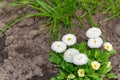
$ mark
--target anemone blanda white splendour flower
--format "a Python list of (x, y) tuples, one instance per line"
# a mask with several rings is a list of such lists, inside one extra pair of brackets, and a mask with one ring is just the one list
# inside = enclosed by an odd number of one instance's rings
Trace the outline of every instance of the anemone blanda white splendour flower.
[(113, 50), (113, 47), (111, 43), (109, 42), (105, 42), (103, 46), (104, 46), (104, 50), (105, 48), (108, 52), (109, 51)]
[(68, 62), (72, 63), (73, 57), (74, 55), (79, 54), (80, 54), (78, 50), (74, 48), (71, 48), (67, 49), (64, 53), (64, 59), (67, 63)]
[(94, 60), (91, 64), (91, 65), (94, 70), (98, 70), (100, 68), (101, 64), (99, 62), (95, 61)]
[(58, 53), (61, 53), (65, 51), (67, 47), (67, 46), (64, 42), (60, 41), (56, 41), (52, 43), (51, 48), (52, 50)]
[(78, 76), (80, 77), (84, 77), (85, 76), (85, 72), (84, 69), (79, 69), (78, 72)]
[(64, 42), (69, 46), (74, 45), (75, 44), (77, 40), (75, 35), (71, 34), (67, 34), (62, 37), (62, 41)]
[(99, 38), (89, 39), (87, 45), (88, 43), (88, 47), (93, 48), (100, 48), (102, 46), (103, 42), (102, 38), (98, 37)]
[(70, 74), (67, 76), (67, 80), (70, 80), (75, 78), (75, 75), (74, 74)]
[(89, 28), (86, 33), (86, 36), (89, 38), (96, 38), (101, 37), (99, 36), (103, 33), (102, 32), (99, 28), (91, 27), (93, 28)]
[(87, 63), (88, 61), (88, 57), (84, 54), (81, 53), (79, 54), (74, 55), (73, 59), (73, 63), (76, 65), (83, 65)]

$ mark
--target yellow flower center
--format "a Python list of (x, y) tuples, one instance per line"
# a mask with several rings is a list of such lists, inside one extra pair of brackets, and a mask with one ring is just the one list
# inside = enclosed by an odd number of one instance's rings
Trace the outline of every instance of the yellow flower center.
[(80, 74), (84, 74), (83, 70), (82, 72), (81, 70)]
[(97, 68), (99, 66), (96, 64), (94, 64), (94, 68)]
[(84, 77), (85, 75), (84, 69), (79, 69), (78, 72), (79, 77)]
[(100, 63), (98, 62), (92, 62), (91, 64), (93, 69), (96, 70), (98, 70), (100, 67)]
[(60, 47), (60, 45), (56, 45), (59, 47)]
[(79, 57), (78, 60), (81, 60), (82, 58), (83, 57)]
[(107, 45), (106, 48), (109, 49), (111, 47)]
[(98, 41), (94, 40), (94, 44), (96, 44), (96, 42)]
[(69, 41), (73, 39), (70, 37), (66, 39)]

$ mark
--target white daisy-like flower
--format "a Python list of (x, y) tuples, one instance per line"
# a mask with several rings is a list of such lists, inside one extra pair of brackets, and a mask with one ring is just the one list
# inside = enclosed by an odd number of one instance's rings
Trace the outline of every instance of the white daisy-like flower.
[(93, 28), (89, 28), (86, 33), (86, 36), (89, 38), (96, 38), (100, 37), (101, 33), (102, 35), (102, 30), (101, 32), (100, 28), (91, 27)]
[(69, 74), (67, 77), (68, 80), (74, 79), (75, 77), (75, 75), (73, 74)]
[(91, 65), (94, 70), (98, 70), (100, 68), (101, 64), (99, 62), (95, 61), (94, 60), (91, 64)]
[(73, 57), (74, 55), (79, 54), (80, 54), (78, 50), (74, 48), (71, 48), (67, 49), (64, 53), (64, 59), (67, 63), (68, 62), (72, 63)]
[(64, 42), (60, 41), (56, 41), (52, 43), (51, 48), (52, 50), (58, 53), (61, 53), (65, 51), (67, 47), (67, 46)]
[(75, 35), (71, 34), (67, 34), (62, 37), (62, 41), (64, 42), (69, 46), (74, 45), (75, 44), (77, 40)]
[(102, 46), (103, 42), (102, 38), (98, 37), (99, 38), (89, 39), (87, 45), (88, 43), (88, 47), (93, 48), (100, 48)]
[(80, 77), (84, 77), (85, 76), (85, 72), (84, 69), (79, 69), (78, 72), (78, 76)]
[(83, 65), (87, 63), (88, 61), (88, 57), (84, 54), (81, 53), (79, 54), (74, 55), (73, 59), (73, 63), (76, 65)]
[(109, 51), (113, 50), (113, 47), (111, 43), (109, 42), (105, 42), (103, 46), (104, 46), (104, 50), (105, 48), (108, 52)]

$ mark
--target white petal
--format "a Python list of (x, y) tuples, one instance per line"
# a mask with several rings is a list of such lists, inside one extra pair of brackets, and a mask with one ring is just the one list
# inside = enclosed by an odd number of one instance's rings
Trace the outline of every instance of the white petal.
[(88, 43), (88, 47), (93, 48), (100, 48), (102, 46), (103, 42), (102, 38), (98, 37), (100, 38), (90, 39), (89, 38), (87, 45)]
[(67, 46), (64, 42), (60, 41), (56, 41), (52, 43), (51, 48), (52, 50), (58, 53), (61, 53), (65, 51), (67, 47)]
[(75, 44), (77, 40), (75, 35), (71, 34), (67, 34), (62, 37), (62, 41), (64, 42), (69, 46), (74, 45)]
[(73, 63), (76, 65), (83, 65), (87, 63), (88, 61), (88, 57), (84, 54), (78, 54), (74, 55), (73, 59)]
[(113, 47), (111, 43), (109, 42), (105, 42), (103, 46), (104, 46), (104, 50), (105, 48), (108, 52), (109, 51), (113, 50)]
[(65, 51), (64, 55), (64, 59), (67, 63), (68, 62), (72, 63), (73, 57), (74, 55), (79, 54), (80, 54), (78, 50), (74, 48), (69, 48), (69, 49)]
[(98, 28), (93, 27), (93, 28), (88, 29), (86, 33), (86, 36), (89, 38), (96, 38), (100, 37), (100, 36), (102, 33), (102, 31)]

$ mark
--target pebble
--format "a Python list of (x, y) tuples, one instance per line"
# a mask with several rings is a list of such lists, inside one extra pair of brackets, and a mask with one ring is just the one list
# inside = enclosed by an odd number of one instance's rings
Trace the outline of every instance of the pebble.
[(8, 36), (7, 38), (6, 36), (5, 45), (7, 45), (11, 44), (14, 40), (14, 36)]
[(115, 29), (116, 33), (120, 36), (120, 23)]

